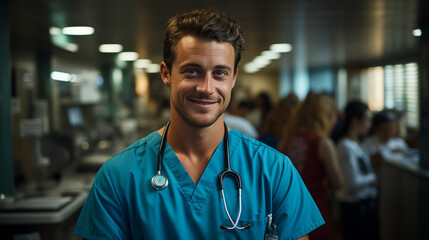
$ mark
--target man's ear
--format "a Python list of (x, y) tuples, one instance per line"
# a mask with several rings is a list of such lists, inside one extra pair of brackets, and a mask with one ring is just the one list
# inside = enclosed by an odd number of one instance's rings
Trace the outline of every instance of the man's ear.
[(166, 64), (164, 63), (166, 62), (161, 62), (160, 67), (160, 71), (162, 80), (166, 86), (170, 87), (171, 82), (170, 81), (171, 77), (170, 79), (170, 74)]

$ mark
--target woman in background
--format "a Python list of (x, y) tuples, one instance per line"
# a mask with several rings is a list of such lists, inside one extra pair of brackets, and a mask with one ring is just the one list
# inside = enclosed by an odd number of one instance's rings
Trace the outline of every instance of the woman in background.
[(280, 139), (282, 134), (282, 130), (287, 123), (289, 122), (295, 111), (299, 103), (299, 98), (295, 94), (291, 93), (286, 98), (279, 101), (270, 112), (267, 117), (264, 125), (261, 130), (258, 140), (274, 148), (277, 148)]
[(345, 239), (379, 239), (379, 229), (376, 180), (376, 176), (372, 169), (369, 156), (361, 146), (360, 141), (362, 137), (366, 136), (371, 126), (371, 122), (372, 114), (364, 103), (357, 101), (348, 103), (345, 109), (345, 116), (342, 133), (338, 145), (338, 156), (341, 169), (344, 176), (344, 187), (336, 193), (339, 204), (343, 234)]
[(300, 174), (323, 216), (326, 224), (320, 227), (309, 234), (310, 239), (332, 239), (331, 221), (329, 205), (329, 200), (327, 192), (328, 188), (339, 189), (342, 185), (342, 178), (338, 162), (335, 146), (329, 135), (337, 119), (337, 112), (335, 103), (333, 99), (327, 95), (316, 93), (309, 93), (304, 101), (298, 108), (290, 123), (286, 126), (279, 145), (279, 150), (289, 156)]

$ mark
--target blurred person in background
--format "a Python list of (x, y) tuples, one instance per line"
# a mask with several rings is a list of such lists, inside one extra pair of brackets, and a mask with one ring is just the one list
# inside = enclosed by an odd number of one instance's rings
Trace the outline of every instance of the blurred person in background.
[(247, 114), (246, 118), (255, 126), (259, 133), (264, 124), (267, 116), (271, 110), (272, 106), (272, 102), (270, 97), (267, 93), (263, 92), (260, 92), (253, 101), (254, 108)]
[(327, 191), (329, 188), (338, 189), (342, 186), (342, 178), (338, 162), (336, 150), (334, 142), (328, 137), (335, 124), (337, 119), (337, 112), (334, 99), (326, 95), (318, 93), (309, 93), (304, 101), (299, 107), (289, 123), (285, 128), (278, 149), (282, 152), (289, 156), (303, 179), (310, 193), (315, 201), (325, 220), (326, 224), (310, 233), (310, 239), (332, 239), (331, 221), (329, 205), (330, 205)]
[(249, 100), (243, 100), (239, 102), (237, 106), (232, 109), (231, 110), (231, 114), (238, 116), (240, 116), (246, 118), (248, 114), (252, 111), (254, 107), (253, 103)]
[(231, 111), (231, 105), (224, 114), (224, 120), (227, 125), (232, 129), (234, 129), (246, 135), (255, 139), (259, 138), (258, 137), (258, 132), (251, 122), (249, 121), (245, 118), (241, 116), (233, 114), (233, 111)]
[(370, 156), (373, 168), (376, 172), (380, 165), (383, 161), (396, 158), (400, 158), (405, 151), (407, 151), (408, 147), (407, 143), (400, 137), (396, 137), (398, 128), (397, 129), (396, 118), (394, 114), (388, 111), (382, 111), (375, 114), (373, 118), (372, 125), (371, 135), (364, 139), (363, 146)]
[(348, 103), (345, 109), (343, 127), (340, 139), (337, 146), (339, 162), (344, 178), (344, 187), (337, 192), (337, 197), (339, 204), (343, 234), (345, 239), (379, 239), (379, 224), (378, 215), (377, 192), (376, 184), (377, 180), (370, 163), (370, 158), (366, 151), (362, 148), (360, 139), (367, 135), (371, 125), (372, 115), (367, 105), (359, 101), (353, 101)]
[(299, 99), (296, 94), (290, 93), (286, 98), (279, 101), (273, 108), (270, 112), (267, 117), (264, 125), (261, 130), (258, 140), (276, 149), (282, 134), (282, 130), (287, 123), (289, 122), (295, 111), (299, 103)]

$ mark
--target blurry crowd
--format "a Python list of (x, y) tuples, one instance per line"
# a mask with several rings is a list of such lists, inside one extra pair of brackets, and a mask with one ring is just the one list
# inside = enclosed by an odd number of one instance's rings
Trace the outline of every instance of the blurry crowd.
[(252, 100), (245, 100), (232, 105), (225, 116), (225, 120), (228, 126), (252, 137), (280, 151), (289, 157), (301, 176), (324, 218), (326, 224), (310, 233), (310, 239), (379, 239), (378, 191), (379, 187), (377, 179), (380, 166), (383, 161), (397, 157), (408, 150), (408, 146), (404, 139), (404, 127), (402, 123), (403, 116), (399, 111), (387, 110), (376, 112), (372, 112), (365, 103), (358, 101), (350, 101), (344, 109), (337, 109), (334, 99), (327, 94), (310, 92), (304, 100), (300, 101), (294, 93), (275, 103), (271, 102), (268, 94), (262, 93)]

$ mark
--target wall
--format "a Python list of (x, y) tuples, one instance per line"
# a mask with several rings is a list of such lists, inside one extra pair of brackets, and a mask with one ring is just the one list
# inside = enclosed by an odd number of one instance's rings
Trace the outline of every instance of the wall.
[(310, 91), (327, 93), (328, 94), (333, 94), (334, 92), (335, 73), (333, 69), (329, 68), (325, 68), (327, 69), (318, 69), (310, 71)]
[(265, 92), (269, 94), (273, 102), (279, 100), (279, 79), (278, 81), (279, 75), (276, 73), (257, 73), (253, 74), (246, 74), (238, 75), (238, 79), (235, 88), (238, 92), (236, 98), (239, 99), (246, 97), (244, 93), (248, 94), (247, 98), (248, 97), (256, 96), (259, 92)]

